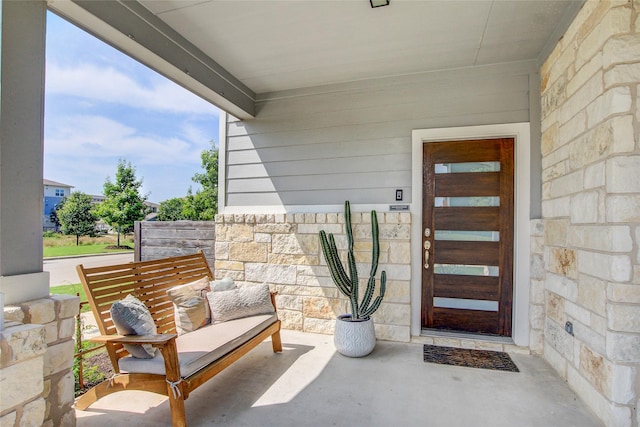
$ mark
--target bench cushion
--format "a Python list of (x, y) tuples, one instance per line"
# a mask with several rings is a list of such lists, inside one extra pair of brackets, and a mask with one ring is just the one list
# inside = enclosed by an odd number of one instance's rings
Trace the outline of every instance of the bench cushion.
[[(243, 318), (216, 324), (208, 325), (197, 330), (180, 336), (176, 340), (181, 376), (186, 377), (238, 347), (278, 320), (274, 313)], [(159, 351), (157, 356), (151, 359), (140, 359), (129, 356), (119, 359), (119, 367), (121, 372), (158, 374), (165, 375), (164, 361)]]

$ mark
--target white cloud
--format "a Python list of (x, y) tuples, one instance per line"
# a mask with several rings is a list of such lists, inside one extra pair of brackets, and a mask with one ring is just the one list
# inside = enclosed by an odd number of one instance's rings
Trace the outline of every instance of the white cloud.
[(87, 99), (96, 102), (120, 104), (142, 109), (178, 113), (211, 114), (217, 114), (217, 108), (169, 80), (160, 76), (154, 76), (147, 87), (130, 76), (112, 67), (103, 67), (86, 63), (71, 67), (64, 67), (50, 60), (47, 64), (46, 81), (46, 89), (48, 94), (66, 95)]
[(58, 117), (47, 129), (45, 140), (45, 155), (54, 155), (58, 153), (70, 153), (76, 158), (92, 158), (97, 160), (117, 156), (133, 160), (141, 164), (197, 164), (202, 142), (175, 137), (145, 136), (139, 134), (137, 130), (107, 117), (86, 115)]

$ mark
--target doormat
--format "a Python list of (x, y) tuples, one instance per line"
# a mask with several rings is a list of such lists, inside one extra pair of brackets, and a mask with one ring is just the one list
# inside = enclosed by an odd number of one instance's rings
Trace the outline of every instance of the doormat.
[(424, 344), (424, 361), (426, 362), (450, 365), (515, 372), (519, 372), (519, 370), (508, 354), (504, 352), (458, 348), (429, 345)]

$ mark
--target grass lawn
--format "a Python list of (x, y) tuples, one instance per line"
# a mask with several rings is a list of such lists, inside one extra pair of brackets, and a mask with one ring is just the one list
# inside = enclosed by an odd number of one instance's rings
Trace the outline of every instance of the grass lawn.
[[(86, 302), (87, 298), (82, 286), (79, 282), (78, 284), (63, 285), (50, 287), (50, 293), (53, 294), (75, 295), (79, 294), (81, 302)], [(90, 308), (89, 304), (83, 304), (81, 312), (89, 312)]]
[[(50, 234), (43, 237), (43, 257), (70, 256), (96, 254), (112, 252), (122, 252), (122, 249), (106, 249), (107, 246), (113, 246), (117, 244), (117, 236), (113, 235), (109, 235), (97, 237), (81, 237), (78, 245), (76, 245), (76, 236), (67, 236), (59, 234)], [(134, 243), (131, 237), (121, 236), (120, 243), (121, 246), (127, 245), (133, 249)]]

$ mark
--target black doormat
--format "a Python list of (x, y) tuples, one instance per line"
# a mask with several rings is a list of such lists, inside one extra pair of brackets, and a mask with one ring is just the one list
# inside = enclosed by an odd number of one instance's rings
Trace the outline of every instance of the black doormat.
[(519, 370), (507, 353), (503, 352), (447, 347), (430, 345), (424, 344), (424, 361), (434, 363), (477, 368), (499, 370), (514, 372), (519, 372)]

